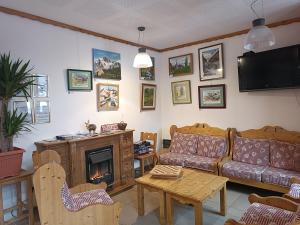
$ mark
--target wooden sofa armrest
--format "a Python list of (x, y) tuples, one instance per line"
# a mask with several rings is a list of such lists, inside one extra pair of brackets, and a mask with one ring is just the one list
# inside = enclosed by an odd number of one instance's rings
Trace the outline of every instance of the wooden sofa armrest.
[(292, 177), (291, 180), (291, 184), (295, 183), (300, 184), (300, 178), (296, 177)]
[(85, 192), (93, 190), (102, 189), (106, 190), (107, 186), (107, 184), (103, 182), (99, 183), (101, 184), (94, 184), (88, 183), (80, 184), (72, 188), (70, 188), (70, 192), (73, 194), (78, 193)]
[(275, 207), (290, 211), (295, 212), (299, 209), (300, 206), (296, 203), (288, 199), (281, 197), (275, 196), (265, 197), (261, 197), (256, 194), (250, 194), (248, 198), (248, 199), (251, 204), (255, 202), (255, 203), (259, 203)]
[(223, 176), (222, 175), (222, 168), (224, 164), (230, 161), (232, 161), (231, 156), (226, 156), (222, 158), (221, 161), (218, 162), (219, 175)]
[(300, 204), (300, 199), (298, 198), (294, 198), (291, 196), (287, 194), (284, 194), (283, 197), (292, 201), (298, 204)]
[(170, 149), (168, 148), (163, 148), (158, 151), (160, 152), (157, 152), (158, 157), (163, 154), (171, 152), (170, 151)]

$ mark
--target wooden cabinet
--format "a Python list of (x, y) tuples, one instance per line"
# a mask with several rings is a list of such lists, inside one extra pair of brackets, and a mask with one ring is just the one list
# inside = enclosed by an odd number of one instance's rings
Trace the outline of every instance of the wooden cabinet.
[(43, 141), (35, 143), (36, 147), (39, 152), (49, 149), (57, 151), (61, 157), (62, 165), (66, 172), (67, 182), (70, 187), (86, 182), (85, 150), (87, 151), (111, 145), (113, 146), (113, 155), (114, 177), (113, 189), (119, 191), (129, 186), (134, 185), (134, 167), (133, 130), (125, 130), (127, 131), (122, 131), (108, 135), (102, 135), (78, 139), (74, 139), (67, 141), (61, 141), (49, 142)]

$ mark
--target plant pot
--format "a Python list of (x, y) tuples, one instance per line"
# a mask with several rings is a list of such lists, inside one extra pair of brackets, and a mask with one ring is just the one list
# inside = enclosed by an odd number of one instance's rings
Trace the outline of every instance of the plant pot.
[(20, 148), (14, 147), (14, 149), (15, 150), (11, 151), (0, 153), (0, 179), (3, 178), (7, 177), (16, 176), (20, 174), (22, 161), (24, 150)]

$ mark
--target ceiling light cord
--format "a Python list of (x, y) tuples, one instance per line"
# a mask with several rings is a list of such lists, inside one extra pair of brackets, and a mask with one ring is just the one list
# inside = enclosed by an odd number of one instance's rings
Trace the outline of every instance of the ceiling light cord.
[(256, 16), (258, 19), (259, 17), (259, 16), (256, 11), (255, 12), (254, 6), (258, 0), (254, 0), (250, 5), (250, 7), (252, 11)]

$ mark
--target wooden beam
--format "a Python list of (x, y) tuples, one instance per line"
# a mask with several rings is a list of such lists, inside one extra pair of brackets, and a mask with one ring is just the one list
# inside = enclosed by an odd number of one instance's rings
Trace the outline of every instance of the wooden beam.
[(161, 50), (152, 47), (141, 45), (137, 43), (118, 38), (100, 33), (89, 30), (75, 26), (64, 23), (46, 18), (38, 16), (32, 14), (17, 10), (1, 6), (0, 7), (0, 12), (21, 17), (32, 20), (40, 22), (46, 24), (48, 24), (62, 28), (67, 29), (78, 32), (94, 36), (113, 41), (137, 47), (144, 47), (150, 50), (158, 52)]
[[(246, 30), (242, 30), (226, 34), (212, 37), (204, 39), (191, 42), (175, 46), (162, 49), (159, 49), (161, 53), (162, 52), (169, 51), (173, 50), (187, 47), (204, 43), (215, 41), (219, 40), (236, 36), (248, 33), (249, 29), (244, 29)], [(296, 17), (298, 18), (294, 18), (277, 22), (276, 22), (266, 25), (270, 28), (279, 27), (277, 26), (287, 25), (293, 23), (300, 22), (300, 17)]]

